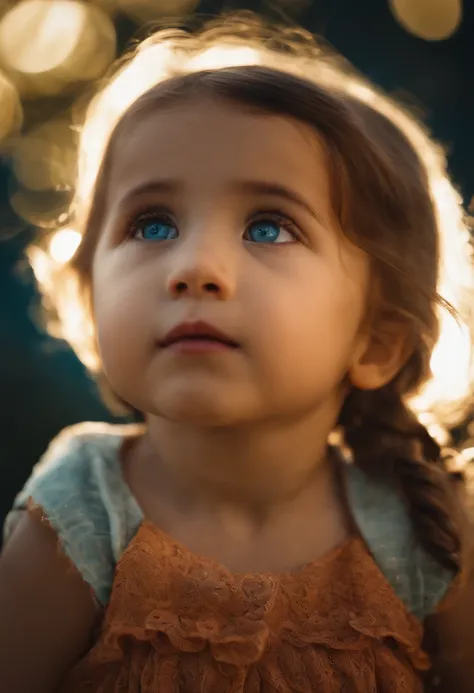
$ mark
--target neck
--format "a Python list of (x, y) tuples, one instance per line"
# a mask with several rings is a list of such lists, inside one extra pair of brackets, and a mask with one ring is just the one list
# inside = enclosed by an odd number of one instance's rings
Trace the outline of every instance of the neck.
[(324, 487), (331, 481), (327, 439), (334, 424), (333, 418), (323, 423), (319, 414), (288, 423), (268, 423), (237, 428), (206, 428), (182, 424), (155, 417), (149, 418), (147, 432), (142, 441), (141, 461), (149, 470), (148, 477), (166, 489), (168, 499), (177, 504), (212, 507), (230, 505), (252, 513), (267, 514), (277, 506), (290, 502), (311, 486)]

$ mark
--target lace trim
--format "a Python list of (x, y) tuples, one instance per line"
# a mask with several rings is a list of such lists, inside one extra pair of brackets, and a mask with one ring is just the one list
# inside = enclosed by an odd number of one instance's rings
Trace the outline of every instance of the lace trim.
[(234, 575), (214, 561), (197, 556), (145, 521), (120, 561), (102, 634), (97, 644), (72, 673), (63, 691), (69, 693), (94, 690), (103, 693), (175, 693), (179, 691), (217, 693), (309, 692), (334, 693), (346, 690), (356, 693), (422, 693), (422, 672), (429, 670), (430, 662), (421, 647), (422, 627), (399, 600), (373, 561), (361, 539), (352, 538), (322, 560), (305, 567), (296, 574), (276, 575)]

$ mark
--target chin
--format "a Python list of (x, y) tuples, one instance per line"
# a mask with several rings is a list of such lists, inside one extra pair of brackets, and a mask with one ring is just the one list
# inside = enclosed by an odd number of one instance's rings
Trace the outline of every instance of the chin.
[(229, 389), (226, 393), (201, 389), (197, 390), (184, 388), (179, 391), (161, 391), (151, 404), (151, 409), (150, 413), (178, 423), (206, 427), (222, 427), (237, 426), (249, 421), (249, 415), (252, 408), (245, 404), (239, 396), (229, 394)]
[(220, 407), (214, 402), (195, 401), (197, 402), (182, 402), (159, 404), (156, 408), (155, 414), (174, 422), (192, 426), (197, 426), (205, 428), (224, 428), (239, 425), (242, 421), (242, 416), (239, 416), (237, 412), (228, 407)]

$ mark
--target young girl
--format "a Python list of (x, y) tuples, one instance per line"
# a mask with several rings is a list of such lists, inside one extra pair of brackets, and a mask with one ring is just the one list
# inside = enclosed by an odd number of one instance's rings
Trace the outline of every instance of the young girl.
[[(71, 327), (70, 291), (77, 287), (83, 319), (75, 332), (117, 403), (143, 413), (144, 426), (85, 425), (62, 433), (19, 496), (6, 526), (6, 544), (0, 563), (0, 690), (18, 693), (89, 692), (112, 693), (277, 693), (416, 693), (427, 683), (471, 692), (474, 681), (470, 603), (473, 595), (465, 562), (468, 536), (435, 440), (422, 422), (455, 422), (448, 407), (470, 393), (469, 371), (460, 394), (453, 379), (444, 395), (429, 368), (433, 349), (454, 304), (461, 312), (472, 288), (468, 235), (457, 196), (447, 180), (443, 156), (413, 119), (300, 33), (288, 34), (236, 19), (193, 36), (163, 31), (144, 43), (92, 105), (83, 135), (75, 212), (83, 241), (66, 271), (67, 284), (54, 284), (60, 317)], [(442, 367), (465, 358), (458, 349)]]

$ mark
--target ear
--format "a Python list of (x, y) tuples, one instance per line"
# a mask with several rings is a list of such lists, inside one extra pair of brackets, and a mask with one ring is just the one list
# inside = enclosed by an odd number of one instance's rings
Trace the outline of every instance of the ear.
[(352, 385), (362, 390), (375, 390), (381, 388), (392, 380), (403, 367), (413, 352), (413, 346), (408, 324), (400, 319), (391, 317), (379, 320), (374, 328), (359, 339), (348, 373)]

